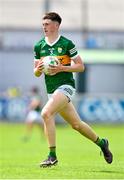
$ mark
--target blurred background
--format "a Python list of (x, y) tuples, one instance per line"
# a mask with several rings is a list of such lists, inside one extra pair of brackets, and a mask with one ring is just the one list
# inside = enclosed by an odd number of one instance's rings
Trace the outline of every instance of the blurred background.
[[(26, 108), (29, 102), (30, 93), (31, 87), (39, 87), (43, 104), (47, 101), (45, 85), (43, 77), (39, 78), (34, 77), (33, 72), (33, 46), (42, 36), (41, 21), (43, 13), (50, 11), (57, 11), (63, 19), (61, 27), (61, 34), (69, 38), (74, 41), (85, 64), (86, 68), (85, 73), (79, 73), (75, 75), (76, 80), (77, 92), (74, 101), (76, 107), (81, 117), (86, 121), (93, 122), (120, 123), (124, 123), (124, 0), (65, 0), (0, 0), (0, 117), (1, 121), (24, 122), (27, 111)], [(57, 122), (62, 121), (58, 117)]]

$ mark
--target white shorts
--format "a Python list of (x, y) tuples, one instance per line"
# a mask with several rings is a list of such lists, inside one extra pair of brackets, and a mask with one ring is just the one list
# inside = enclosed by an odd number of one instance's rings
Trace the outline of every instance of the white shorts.
[(37, 122), (41, 123), (42, 121), (41, 115), (40, 112), (38, 112), (34, 110), (33, 110), (29, 112), (26, 119), (27, 122)]
[[(55, 93), (56, 92), (60, 92), (64, 94), (64, 95), (68, 97), (69, 101), (69, 103), (72, 99), (74, 95), (76, 90), (75, 91), (75, 87), (74, 89), (71, 85), (65, 85), (67, 84), (63, 85), (57, 88), (54, 92)], [(50, 98), (52, 95), (53, 94), (48, 94), (48, 98)]]

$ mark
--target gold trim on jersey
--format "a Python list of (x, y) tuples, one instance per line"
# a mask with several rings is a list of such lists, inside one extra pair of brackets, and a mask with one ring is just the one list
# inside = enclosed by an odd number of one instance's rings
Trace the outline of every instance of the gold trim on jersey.
[(71, 63), (71, 58), (67, 55), (63, 55), (61, 56), (56, 56), (58, 60), (59, 60), (62, 65), (66, 65)]
[[(66, 65), (71, 63), (71, 58), (67, 55), (64, 55), (60, 56), (55, 56), (59, 61), (62, 65)], [(40, 60), (41, 60), (45, 57), (41, 57)]]

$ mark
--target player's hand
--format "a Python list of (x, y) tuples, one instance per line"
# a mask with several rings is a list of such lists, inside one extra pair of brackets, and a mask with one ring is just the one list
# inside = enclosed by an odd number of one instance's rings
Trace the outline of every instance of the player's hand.
[(38, 60), (39, 61), (35, 61), (35, 65), (33, 66), (35, 66), (34, 71), (35, 76), (39, 77), (42, 73), (43, 67), (43, 62)]
[(44, 62), (40, 61), (39, 62), (36, 68), (37, 68), (38, 71), (42, 73), (42, 71), (44, 67), (43, 63)]
[(62, 71), (62, 67), (61, 69), (62, 65), (60, 64), (56, 65), (49, 65), (48, 71), (49, 75), (54, 75)]

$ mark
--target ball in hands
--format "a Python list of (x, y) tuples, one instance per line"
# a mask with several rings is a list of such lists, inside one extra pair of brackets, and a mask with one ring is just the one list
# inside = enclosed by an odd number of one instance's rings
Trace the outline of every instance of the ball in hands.
[[(49, 65), (56, 66), (59, 64), (59, 59), (58, 61), (57, 57), (53, 56), (47, 56), (42, 59), (43, 65), (43, 70), (42, 71), (47, 75), (49, 75), (48, 68), (51, 66)], [(55, 74), (50, 74), (53, 75)]]

